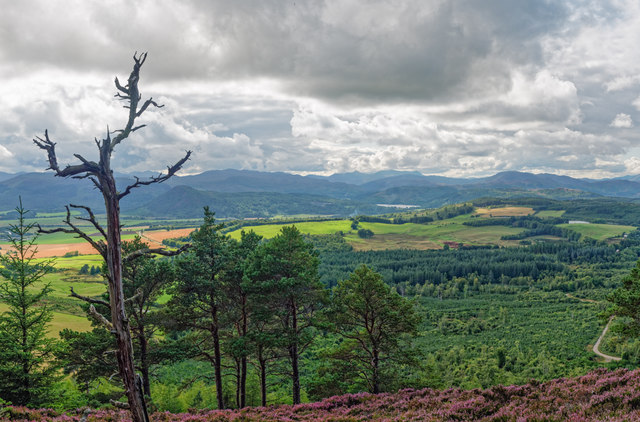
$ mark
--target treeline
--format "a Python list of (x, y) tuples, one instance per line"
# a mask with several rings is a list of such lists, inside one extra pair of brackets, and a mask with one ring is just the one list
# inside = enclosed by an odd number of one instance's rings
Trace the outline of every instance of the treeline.
[[(171, 259), (157, 259), (143, 252), (148, 248), (140, 238), (122, 244), (125, 261), (122, 269), (126, 308), (143, 392), (153, 408), (153, 396), (165, 406), (171, 401), (159, 385), (155, 390), (153, 372), (190, 360), (209, 363), (210, 369), (189, 374), (186, 384), (195, 383), (210, 375), (213, 386), (206, 391), (214, 395), (216, 408), (241, 408), (249, 405), (248, 398), (260, 398), (250, 404), (266, 406), (276, 393), (278, 402), (300, 403), (304, 397), (322, 398), (329, 395), (366, 390), (375, 393), (402, 387), (402, 369), (418, 364), (412, 344), (421, 320), (412, 302), (402, 297), (385, 283), (380, 275), (364, 265), (358, 266), (331, 289), (320, 283), (318, 255), (314, 247), (294, 226), (285, 226), (274, 239), (264, 240), (253, 232), (243, 232), (239, 241), (222, 233), (223, 225), (217, 223), (207, 208), (203, 225), (191, 234), (189, 250)], [(73, 296), (88, 303), (86, 309), (96, 325), (91, 332), (62, 331), (60, 343), (44, 339), (44, 327), (51, 317), (51, 310), (42, 303), (48, 293), (46, 289), (39, 295), (31, 295), (24, 314), (32, 316), (39, 315), (38, 332), (25, 335), (38, 337), (42, 346), (54, 345), (44, 360), (36, 354), (43, 348), (32, 349), (31, 365), (22, 367), (7, 359), (6, 350), (0, 352), (0, 374), (13, 373), (13, 377), (0, 377), (0, 404), (30, 405), (63, 407), (100, 406), (120, 399), (123, 392), (112, 375), (116, 367), (115, 340), (110, 331), (108, 294), (98, 297)], [(57, 397), (53, 387), (61, 369), (77, 382), (83, 397)], [(9, 338), (20, 338), (18, 330), (3, 336), (10, 317), (20, 309), (11, 309), (9, 316), (0, 318), (0, 338), (9, 351), (13, 346)], [(336, 254), (337, 234), (312, 238), (321, 250), (330, 249)], [(5, 262), (4, 278), (31, 264)], [(33, 382), (45, 369), (49, 377), (46, 383)], [(282, 388), (273, 385), (289, 386), (288, 400), (284, 400)], [(18, 378), (30, 381), (16, 389), (15, 382)], [(365, 329), (368, 323), (376, 326), (374, 332)], [(38, 366), (40, 372), (30, 372)], [(363, 356), (377, 356), (373, 360)]]
[(468, 214), (474, 211), (474, 205), (470, 203), (459, 204), (446, 206), (434, 210), (404, 213), (397, 213), (378, 216), (359, 215), (352, 220), (357, 221), (388, 224), (403, 224), (407, 223), (424, 224), (439, 220), (449, 219), (461, 215)]
[(525, 206), (534, 208), (536, 211), (545, 210), (564, 210), (563, 218), (574, 220), (584, 220), (594, 223), (602, 223), (628, 225), (638, 226), (640, 221), (640, 205), (636, 200), (620, 198), (577, 199), (573, 200), (556, 200), (543, 198), (527, 197), (521, 198), (483, 198), (474, 200), (472, 204), (478, 207), (497, 206)]
[[(617, 246), (589, 239), (579, 241), (536, 242), (528, 246), (506, 248), (490, 247), (465, 247), (447, 250), (417, 250), (351, 251), (344, 249), (339, 252), (324, 250), (321, 255), (320, 274), (322, 283), (330, 285), (343, 278), (359, 264), (363, 263), (375, 269), (384, 277), (385, 282), (408, 294), (416, 294), (435, 297), (463, 297), (465, 293), (473, 291), (484, 292), (509, 291), (508, 286), (538, 286), (545, 289), (559, 289), (565, 291), (602, 286), (603, 280), (599, 277), (580, 278), (571, 267), (579, 264), (583, 267), (596, 266), (600, 269), (614, 268), (622, 264), (628, 265), (638, 259), (640, 252), (640, 233), (634, 231)], [(334, 238), (337, 244), (341, 238)]]

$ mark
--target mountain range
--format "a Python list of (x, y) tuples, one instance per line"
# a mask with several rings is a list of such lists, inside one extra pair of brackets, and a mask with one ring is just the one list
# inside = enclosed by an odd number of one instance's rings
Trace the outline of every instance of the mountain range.
[[(139, 188), (123, 199), (121, 205), (122, 213), (144, 217), (169, 217), (196, 218), (202, 215), (202, 209), (206, 204), (221, 218), (268, 217), (278, 215), (334, 215), (345, 216), (360, 213), (372, 214), (392, 211), (391, 205), (412, 205), (420, 207), (436, 207), (486, 197), (514, 197), (533, 196), (557, 199), (592, 198), (605, 196), (640, 200), (640, 178), (636, 176), (614, 179), (593, 180), (548, 174), (536, 174), (511, 171), (498, 173), (492, 176), (466, 179), (423, 175), (417, 172), (386, 171), (368, 174), (355, 172), (321, 176), (304, 176), (278, 172), (262, 172), (243, 170), (212, 170), (195, 175), (175, 176), (164, 183)], [(88, 180), (63, 179), (55, 177), (50, 173), (26, 173), (14, 174), (0, 173), (0, 212), (14, 209), (20, 196), (25, 207), (37, 212), (61, 212), (68, 203), (87, 205), (100, 212), (103, 202), (100, 194)], [(134, 180), (132, 175), (122, 174), (117, 176), (117, 183), (122, 189)]]

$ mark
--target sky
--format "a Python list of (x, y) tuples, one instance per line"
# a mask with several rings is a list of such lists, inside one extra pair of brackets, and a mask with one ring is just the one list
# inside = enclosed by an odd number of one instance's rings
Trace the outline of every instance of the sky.
[(598, 178), (640, 174), (640, 2), (634, 1), (542, 0), (368, 0), (139, 0), (0, 0), (0, 172), (43, 171), (47, 166), (44, 154), (30, 141), (48, 129), (62, 163), (75, 163), (74, 152), (97, 161), (95, 139), (125, 124), (126, 112), (115, 98), (114, 76), (125, 81), (132, 68), (134, 52), (148, 52), (139, 87), (144, 98), (151, 97), (165, 107), (148, 111), (138, 120), (146, 125), (115, 150), (112, 167), (121, 172), (160, 171), (183, 156), (186, 149), (195, 152), (182, 174), (229, 168), (328, 175), (333, 173), (399, 170), (458, 177), (484, 176), (509, 170)]

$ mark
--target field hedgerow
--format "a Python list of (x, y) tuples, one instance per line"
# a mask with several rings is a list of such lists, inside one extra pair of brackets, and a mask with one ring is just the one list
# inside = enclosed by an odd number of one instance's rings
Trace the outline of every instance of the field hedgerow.
[[(621, 369), (614, 371), (598, 369), (582, 377), (552, 380), (543, 384), (534, 380), (524, 385), (496, 386), (486, 390), (469, 390), (453, 389), (443, 390), (425, 389), (419, 390), (407, 389), (394, 393), (374, 394), (364, 393), (337, 396), (313, 403), (252, 408), (237, 410), (210, 410), (184, 414), (155, 413), (151, 420), (165, 422), (186, 422), (313, 421), (351, 422), (364, 421), (529, 421), (533, 420), (558, 421), (621, 421), (640, 420), (640, 370)], [(62, 413), (47, 409), (30, 409), (19, 407), (6, 407), (0, 411), (0, 418), (4, 421), (79, 421), (84, 411)], [(128, 414), (123, 411), (97, 410), (89, 413), (86, 421), (129, 421)]]

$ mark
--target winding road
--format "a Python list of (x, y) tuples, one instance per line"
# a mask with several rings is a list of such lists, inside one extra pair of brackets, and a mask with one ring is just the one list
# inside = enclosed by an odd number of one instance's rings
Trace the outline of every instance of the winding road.
[[(611, 323), (615, 317), (613, 314), (609, 319), (603, 330), (601, 334), (594, 345), (592, 350), (595, 354), (603, 359), (605, 363), (613, 361), (620, 361), (621, 358), (605, 354), (598, 349), (609, 328)], [(579, 298), (567, 293), (566, 296), (572, 299), (578, 300), (582, 302), (591, 303), (600, 303), (594, 300), (588, 299)]]
[(600, 336), (596, 342), (593, 347), (593, 352), (597, 355), (604, 359), (604, 362), (619, 361), (622, 359), (619, 357), (612, 356), (602, 353), (599, 349), (600, 344), (602, 340), (605, 336), (613, 319), (616, 317), (613, 314), (609, 319), (607, 323)]

